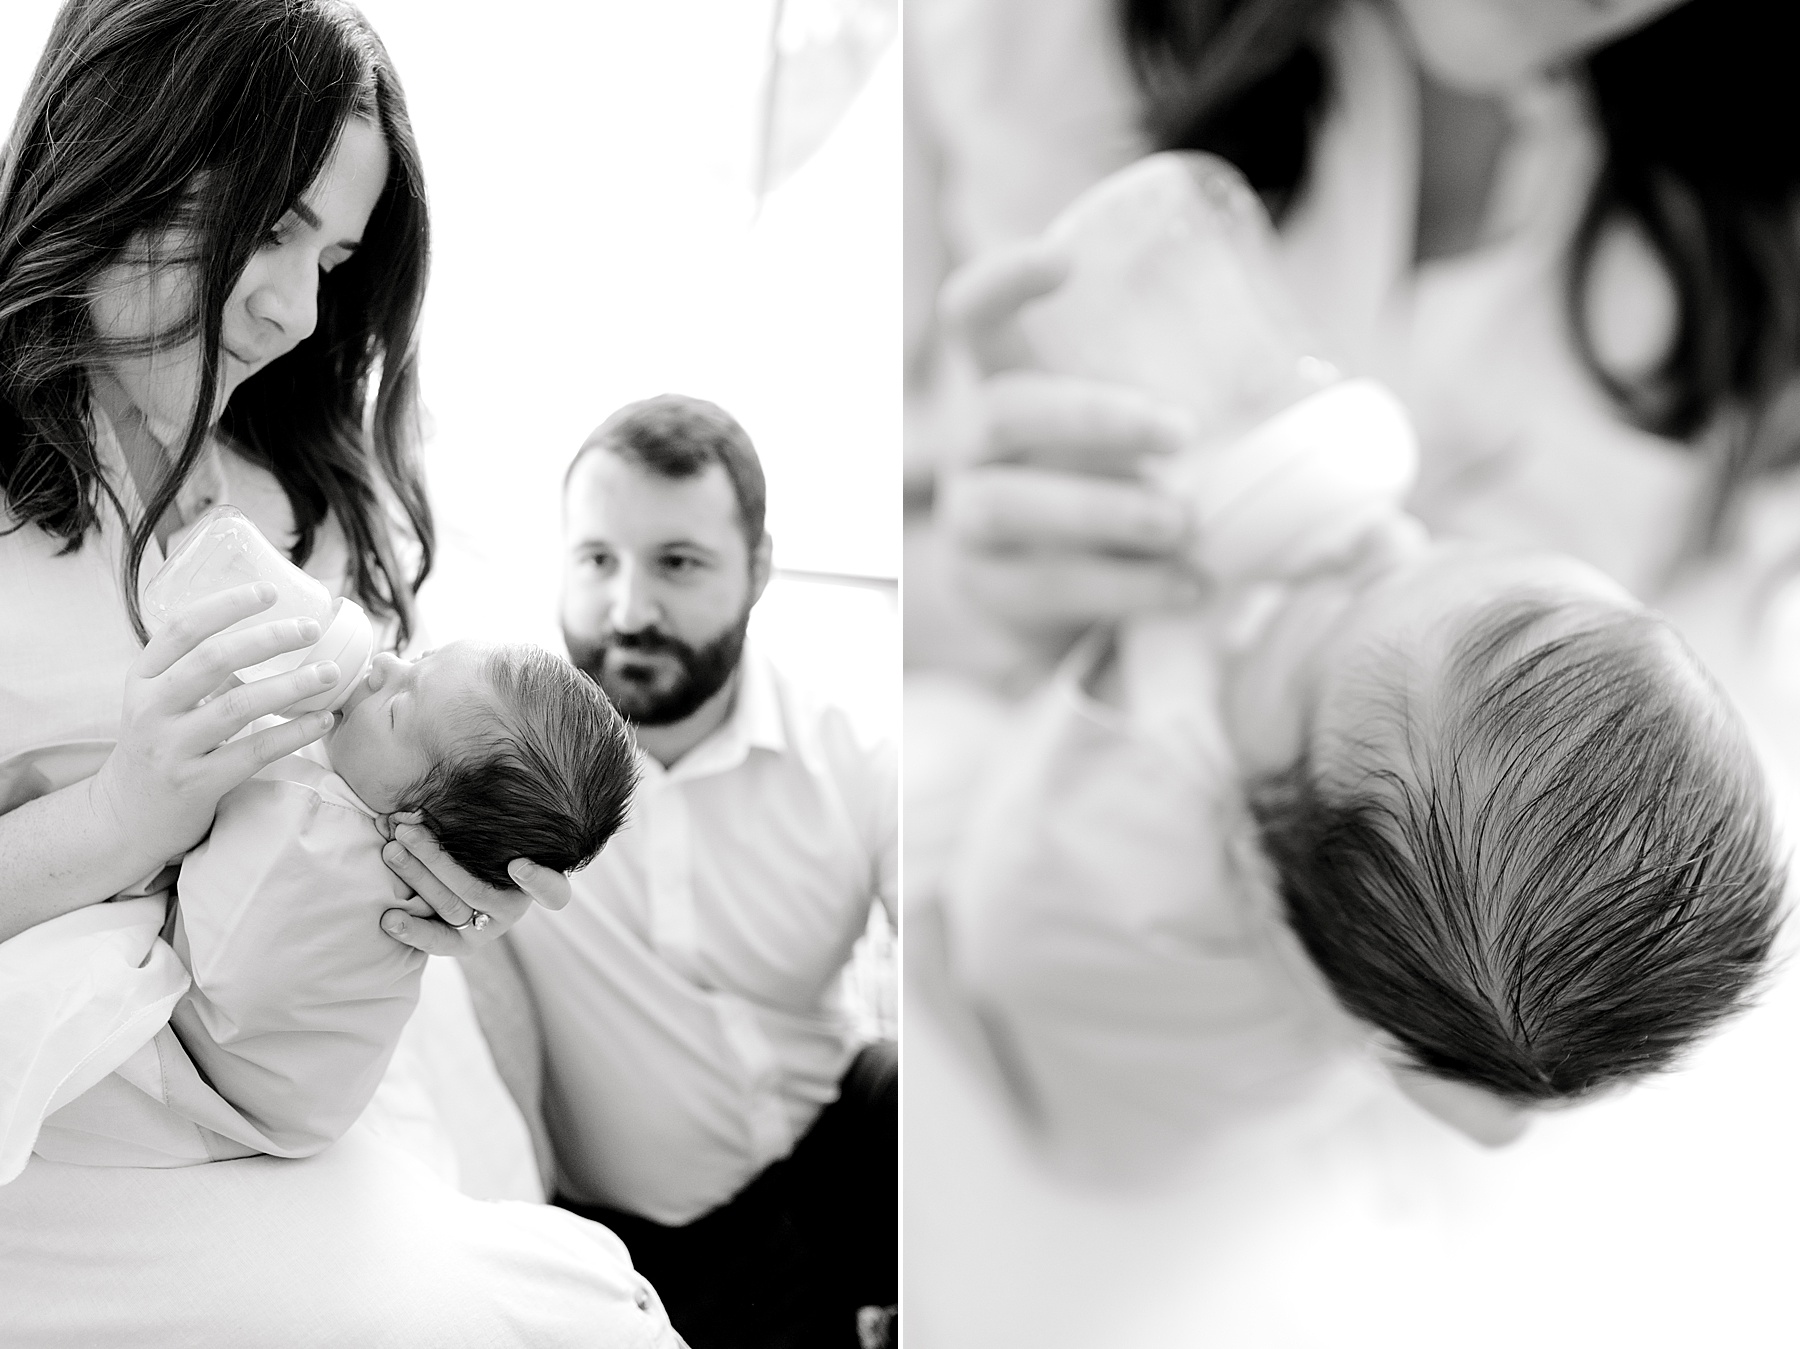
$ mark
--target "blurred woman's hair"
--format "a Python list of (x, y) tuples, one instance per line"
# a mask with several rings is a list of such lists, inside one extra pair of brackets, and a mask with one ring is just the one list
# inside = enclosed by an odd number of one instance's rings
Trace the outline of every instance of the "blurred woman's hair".
[[(435, 536), (420, 470), (415, 336), (426, 278), (429, 232), (421, 168), (400, 85), (385, 49), (359, 12), (338, 0), (68, 0), (56, 21), (0, 161), (0, 497), (15, 528), (36, 524), (73, 552), (100, 523), (102, 499), (126, 513), (101, 470), (90, 419), (89, 372), (128, 350), (102, 341), (88, 313), (99, 273), (134, 239), (163, 237), (184, 241), (157, 262), (192, 269), (194, 308), (183, 325), (132, 345), (129, 355), (198, 338), (202, 360), (196, 405), (172, 465), (130, 531), (122, 576), (131, 622), (144, 639), (136, 582), (147, 543), (204, 452), (217, 395), (223, 307), (246, 264), (325, 166), (347, 119), (360, 115), (381, 127), (390, 169), (357, 253), (319, 279), (316, 331), (235, 391), (220, 424), (226, 437), (278, 479), (294, 511), (294, 561), (305, 562), (328, 515), (336, 518), (348, 542), (350, 591), (374, 612), (395, 617), (402, 644), (413, 629), (413, 593), (431, 567)], [(394, 546), (402, 514), (418, 548), (410, 576)]]
[[(1688, 441), (1717, 424), (1725, 433), (1706, 539), (1715, 545), (1732, 503), (1750, 478), (1800, 463), (1800, 240), (1795, 210), (1800, 178), (1800, 139), (1788, 134), (1800, 106), (1790, 68), (1800, 21), (1789, 6), (1758, 0), (1693, 0), (1591, 54), (1582, 63), (1604, 142), (1604, 158), (1567, 260), (1565, 299), (1575, 343), (1591, 373), (1638, 426), (1664, 436)], [(1209, 150), (1235, 163), (1279, 220), (1301, 189), (1331, 81), (1323, 46), (1323, 22), (1339, 0), (1119, 0), (1119, 18), (1130, 63), (1145, 103), (1145, 126), (1157, 149)], [(1598, 246), (1608, 229), (1623, 222), (1639, 228), (1665, 267), (1678, 295), (1678, 328), (1665, 360), (1642, 378), (1624, 379), (1604, 369), (1596, 357), (1585, 297)]]

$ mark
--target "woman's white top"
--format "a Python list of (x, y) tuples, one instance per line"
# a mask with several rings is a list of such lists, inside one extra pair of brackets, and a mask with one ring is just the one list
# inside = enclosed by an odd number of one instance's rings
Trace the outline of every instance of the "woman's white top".
[[(420, 1003), (370, 1107), (342, 1139), (315, 1157), (294, 1161), (263, 1157), (186, 1166), (84, 1166), (16, 1156), (24, 1169), (0, 1188), (0, 1303), (7, 1341), (64, 1349), (114, 1342), (168, 1349), (201, 1343), (317, 1349), (347, 1344), (427, 1344), (465, 1349), (570, 1349), (596, 1343), (647, 1348), (679, 1344), (655, 1293), (608, 1230), (538, 1202), (479, 1202), (542, 1198), (524, 1125), (496, 1073), (456, 960), (429, 962)], [(0, 806), (9, 807), (93, 773), (118, 731), (125, 671), (137, 654), (118, 585), (122, 530), (113, 519), (70, 555), (32, 526), (0, 540)], [(0, 1074), (46, 1099), (67, 1099), (108, 1055), (153, 1032), (187, 981), (178, 961), (152, 960), (142, 985), (127, 979), (161, 927), (163, 877), (152, 880), (139, 900), (90, 906), (0, 944)], [(228, 452), (214, 452), (179, 505), (189, 520), (219, 499), (239, 507), (279, 546), (292, 542), (291, 514), (274, 478)], [(21, 1011), (67, 1031), (55, 1072), (31, 1078)], [(341, 594), (347, 557), (339, 530), (323, 528), (307, 569)], [(116, 443), (104, 425), (98, 438), (103, 464), (129, 509), (139, 508)], [(72, 1058), (78, 1068), (60, 1089), (42, 1090), (46, 1076), (62, 1077)], [(162, 560), (153, 543), (143, 566), (146, 580)], [(82, 1016), (81, 997), (112, 994)], [(16, 1130), (0, 1117), (7, 1146), (17, 1152)]]
[[(144, 1083), (165, 1082), (153, 1038), (188, 980), (159, 933), (176, 869), (171, 865), (124, 891), (123, 901), (66, 915), (0, 945), (0, 970), (17, 970), (4, 981), (8, 1033), (0, 1053), (0, 1181), (16, 1175), (37, 1137), (38, 1122), (122, 1068), (113, 1092), (132, 1102)], [(98, 527), (74, 553), (60, 552), (60, 541), (31, 525), (0, 536), (0, 630), (20, 636), (0, 647), (0, 812), (91, 775), (117, 738), (126, 673), (139, 651), (119, 589), (126, 532), (108, 503)], [(194, 519), (214, 504), (234, 504), (279, 547), (292, 546), (292, 511), (273, 476), (213, 442), (176, 504), (183, 519)], [(510, 1124), (507, 1152), (473, 1157), (477, 1190), (498, 1184), (495, 1196), (540, 1198), (522, 1124), (482, 1051), (467, 1071), (484, 1077), (491, 1112)], [(167, 1135), (158, 1165), (182, 1165), (244, 1153), (209, 1140), (165, 1104)], [(336, 595), (344, 590), (348, 553), (340, 527), (328, 519), (306, 567)], [(130, 513), (142, 508), (109, 419), (96, 413), (96, 448), (109, 481)], [(432, 981), (449, 1013), (433, 1018), (467, 1050), (481, 1047), (460, 979)], [(415, 1124), (389, 1130), (411, 1138), (418, 1153), (448, 1161), (457, 1151), (444, 1130)], [(402, 1052), (382, 1100), (419, 1092), (419, 1055)], [(142, 563), (140, 591), (161, 565), (163, 552), (152, 539)], [(459, 1169), (439, 1164), (454, 1184)], [(74, 1161), (83, 1149), (58, 1148)]]

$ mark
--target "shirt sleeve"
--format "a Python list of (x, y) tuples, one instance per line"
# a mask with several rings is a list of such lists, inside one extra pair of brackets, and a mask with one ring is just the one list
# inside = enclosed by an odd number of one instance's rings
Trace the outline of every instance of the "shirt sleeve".
[(943, 896), (948, 957), (954, 977), (988, 1033), (992, 1048), (1052, 1152), (1076, 1169), (1104, 1176), (1146, 1171), (1169, 1160), (1258, 1101), (1283, 1101), (1321, 1066), (1314, 1005), (1273, 949), (1265, 887), (1234, 778), (1210, 778), (1081, 693), (1073, 678), (1061, 678), (1028, 710), (971, 823)]
[(210, 837), (183, 862), (171, 942), (193, 976), (193, 987), (170, 1018), (176, 1036), (218, 1102), (192, 1101), (188, 1117), (238, 1142), (278, 1156), (309, 1156), (339, 1138), (368, 1105), (416, 1003), (426, 956), (389, 938), (378, 926), (381, 913), (396, 902), (393, 879), (380, 859), (381, 838), (369, 818), (299, 783), (258, 777), (226, 794)]

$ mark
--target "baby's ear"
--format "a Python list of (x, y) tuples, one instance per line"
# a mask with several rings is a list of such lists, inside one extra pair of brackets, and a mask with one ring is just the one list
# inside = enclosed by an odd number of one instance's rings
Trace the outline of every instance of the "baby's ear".
[(1498, 1148), (1515, 1142), (1527, 1131), (1535, 1112), (1532, 1107), (1513, 1102), (1478, 1087), (1433, 1076), (1406, 1067), (1390, 1066), (1388, 1071), (1399, 1090), (1424, 1111), (1476, 1142), (1490, 1148)]

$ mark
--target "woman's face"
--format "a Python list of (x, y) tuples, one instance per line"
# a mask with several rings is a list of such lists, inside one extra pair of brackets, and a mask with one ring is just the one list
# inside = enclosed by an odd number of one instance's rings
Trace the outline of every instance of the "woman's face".
[(1472, 93), (1504, 92), (1538, 73), (1602, 45), (1637, 28), (1678, 5), (1683, 0), (1394, 0), (1423, 66), (1441, 83)]
[[(304, 340), (315, 329), (319, 279), (354, 254), (388, 176), (388, 152), (381, 131), (366, 119), (349, 119), (323, 171), (251, 258), (228, 297), (223, 311), (218, 393), (210, 417), (216, 419), (239, 384)], [(100, 275), (89, 309), (98, 335), (105, 341), (140, 342), (179, 327), (190, 314), (196, 286), (193, 265), (177, 261), (190, 247), (179, 227), (134, 237)], [(202, 362), (198, 335), (182, 343), (115, 358), (108, 367), (164, 442), (178, 441), (192, 414), (199, 387)]]

